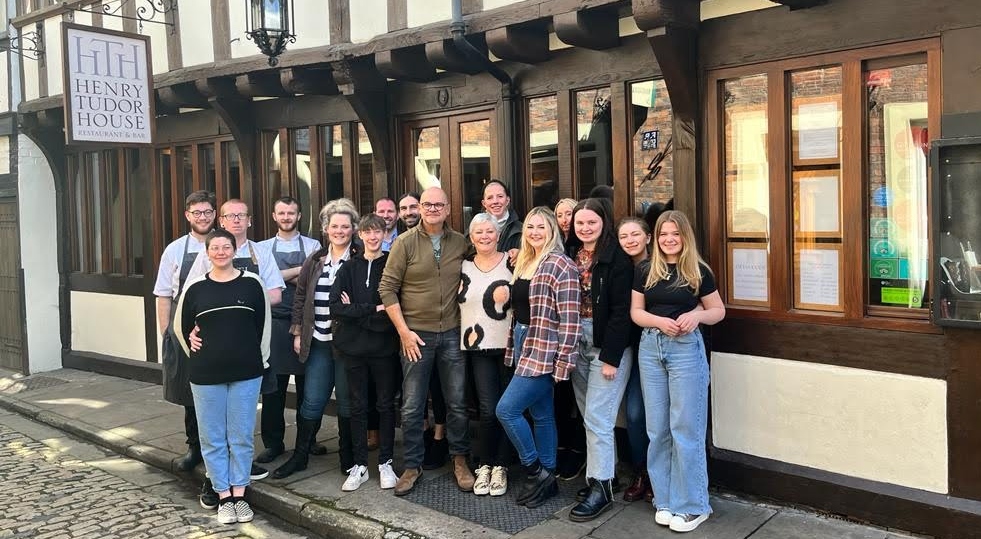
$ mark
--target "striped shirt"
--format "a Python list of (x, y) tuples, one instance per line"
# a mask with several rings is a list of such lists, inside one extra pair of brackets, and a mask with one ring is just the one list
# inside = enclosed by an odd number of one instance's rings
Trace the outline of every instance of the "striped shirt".
[(331, 327), (331, 321), (329, 307), (330, 290), (339, 269), (350, 256), (350, 247), (335, 264), (331, 262), (330, 254), (327, 255), (322, 272), (317, 282), (314, 293), (314, 327), (313, 338), (319, 341), (327, 342), (332, 340)]

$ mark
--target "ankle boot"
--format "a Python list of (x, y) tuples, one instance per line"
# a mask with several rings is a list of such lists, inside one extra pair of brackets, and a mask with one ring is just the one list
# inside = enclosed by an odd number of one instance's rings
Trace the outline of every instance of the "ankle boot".
[(350, 417), (338, 417), (338, 437), (339, 451), (340, 469), (342, 474), (347, 475), (346, 471), (355, 465), (354, 459)]
[[(576, 502), (581, 502), (588, 497), (592, 487), (587, 477), (587, 485), (576, 492), (575, 496)], [(612, 492), (615, 494), (621, 492), (622, 486), (618, 479), (615, 475), (611, 480), (612, 484)]]
[(624, 491), (623, 500), (626, 502), (633, 502), (643, 499), (646, 493), (652, 489), (647, 471), (638, 471), (631, 485)]
[(612, 499), (613, 497), (611, 480), (598, 480), (589, 478), (590, 491), (587, 497), (570, 511), (570, 520), (577, 522), (583, 522), (592, 520), (596, 518), (612, 505)]
[(525, 482), (516, 501), (520, 505), (525, 505), (529, 507), (536, 507), (542, 504), (546, 500), (557, 493), (557, 484), (555, 476), (552, 472), (537, 462), (525, 467), (527, 476), (526, 474)]
[(313, 436), (313, 441), (311, 442), (311, 446), (309, 454), (313, 456), (322, 456), (327, 454), (328, 452), (327, 448), (324, 445), (317, 443), (316, 438), (322, 425), (322, 417), (318, 420)]
[(192, 470), (203, 461), (203, 459), (199, 445), (189, 445), (187, 453), (176, 462), (176, 466), (179, 471), (188, 472)]
[(319, 420), (310, 420), (298, 417), (296, 439), (293, 453), (288, 461), (273, 472), (273, 477), (277, 479), (281, 479), (289, 476), (298, 471), (307, 469), (310, 448), (315, 435), (315, 430)]
[(449, 456), (448, 441), (445, 436), (441, 439), (434, 439), (424, 454), (424, 460), (422, 466), (424, 470), (431, 470), (440, 468), (444, 466)]

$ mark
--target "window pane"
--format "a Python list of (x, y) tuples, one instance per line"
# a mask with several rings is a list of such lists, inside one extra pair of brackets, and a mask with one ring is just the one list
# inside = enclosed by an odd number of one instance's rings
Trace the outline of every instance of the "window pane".
[[(367, 134), (360, 122), (358, 125), (358, 163), (357, 180), (359, 187), (359, 192), (362, 213), (368, 213), (374, 211), (373, 190), (373, 153), (371, 144)], [(337, 188), (339, 193), (343, 193), (341, 175), (337, 182)], [(340, 126), (337, 126), (338, 138), (339, 141)]]
[(191, 150), (191, 146), (182, 146), (177, 148), (177, 170), (178, 176), (177, 180), (178, 184), (178, 198), (182, 199), (194, 191), (193, 164)]
[(490, 120), (481, 120), (472, 122), (462, 123), (459, 126), (460, 147), (462, 168), (464, 217), (463, 230), (467, 230), (474, 214), (483, 211), (481, 202), (483, 193), (483, 186), (490, 179), (491, 161), (490, 163), (491, 125)]
[(420, 193), (431, 186), (440, 186), (441, 170), (440, 147), (440, 127), (427, 127), (412, 130), (412, 139), (414, 154), (414, 164), (416, 183), (414, 189)]
[(110, 250), (110, 266), (107, 273), (118, 274), (123, 274), (122, 262), (123, 254), (122, 230), (125, 225), (125, 201), (121, 195), (120, 184), (119, 156), (117, 151), (106, 151), (102, 153), (103, 161), (102, 175), (106, 197), (106, 209), (108, 220), (108, 229), (107, 246)]
[(790, 75), (792, 142), (792, 187), (794, 308), (802, 309), (843, 312), (843, 299), (841, 287), (842, 261), (841, 170), (841, 126), (842, 70), (840, 65), (795, 72)]
[[(241, 198), (241, 165), (239, 152), (235, 141), (222, 142), (223, 170), (225, 176), (228, 192), (224, 199)], [(223, 194), (216, 193), (218, 200), (222, 200)]]
[(91, 228), (92, 250), (93, 263), (89, 267), (93, 273), (103, 273), (105, 269), (103, 265), (103, 259), (102, 255), (103, 249), (102, 227), (103, 213), (103, 200), (104, 184), (102, 178), (102, 155), (97, 152), (90, 152), (85, 154), (85, 158), (88, 178), (90, 183), (91, 195), (89, 202), (91, 210), (89, 224)]
[(183, 216), (184, 207), (182, 201), (175, 202), (172, 198), (171, 153), (170, 147), (159, 150), (158, 157), (158, 173), (157, 184), (159, 187), (162, 201), (161, 214), (163, 229), (163, 241), (165, 245), (174, 239), (174, 235), (173, 227), (175, 216), (179, 218)]
[(922, 308), (927, 304), (929, 293), (927, 289), (929, 244), (927, 184), (929, 140), (928, 125), (928, 77), (926, 63), (867, 72), (865, 76), (868, 99), (869, 227), (869, 304), (910, 308)]
[[(325, 201), (330, 201), (344, 196), (343, 183), (343, 142), (342, 138), (343, 130), (341, 125), (320, 126), (322, 145), (324, 153), (323, 164), (324, 197)], [(370, 156), (370, 144), (369, 146), (369, 158)], [(370, 189), (368, 197), (370, 198)]]
[(82, 155), (75, 154), (70, 157), (73, 191), (72, 195), (73, 203), (73, 211), (75, 219), (74, 226), (75, 262), (73, 271), (86, 272), (89, 264), (88, 256), (87, 211), (87, 199), (89, 192), (86, 186), (85, 175), (85, 163)]
[(612, 186), (612, 137), (610, 103), (611, 93), (608, 87), (576, 92), (575, 97), (576, 108), (577, 172), (579, 191), (579, 198), (586, 198), (594, 187), (601, 185)]
[(131, 149), (126, 151), (126, 180), (128, 201), (128, 240), (129, 272), (133, 275), (141, 275), (145, 272), (144, 261), (144, 224), (148, 222), (151, 211), (148, 197), (146, 195), (149, 190), (149, 171), (143, 153), (139, 150)]
[(198, 146), (199, 150), (199, 158), (202, 175), (201, 188), (212, 193), (216, 193), (216, 166), (214, 145), (210, 143), (203, 143)]
[(769, 168), (767, 147), (768, 127), (767, 105), (768, 99), (766, 74), (725, 81), (723, 85), (724, 121), (724, 134), (725, 214), (729, 281), (727, 301), (733, 304), (769, 306)]
[(667, 91), (663, 80), (655, 80), (630, 84), (630, 109), (629, 120), (632, 137), (631, 148), (632, 161), (631, 166), (635, 204), (634, 212), (643, 215), (653, 203), (665, 204), (673, 198), (672, 149), (673, 142), (672, 131), (673, 116)]
[[(294, 155), (294, 182), (296, 193), (292, 195), (298, 200), (305, 216), (316, 215), (310, 211), (312, 199), (311, 195), (312, 189), (310, 166), (311, 162), (309, 128), (300, 128), (290, 130)], [(317, 219), (303, 218), (300, 224), (300, 232), (305, 235), (311, 235), (319, 231), (318, 223), (313, 222)]]
[(554, 208), (559, 199), (559, 173), (557, 147), (558, 143), (557, 119), (558, 111), (556, 95), (528, 99), (529, 147), (530, 171), (532, 186), (532, 205)]

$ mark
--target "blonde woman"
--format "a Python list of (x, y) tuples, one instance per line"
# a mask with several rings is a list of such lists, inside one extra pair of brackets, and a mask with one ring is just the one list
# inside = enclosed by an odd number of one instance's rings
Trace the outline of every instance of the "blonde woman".
[(699, 255), (690, 223), (681, 211), (664, 212), (657, 220), (654, 232), (656, 243), (648, 268), (636, 271), (631, 307), (631, 319), (643, 329), (639, 347), (639, 363), (649, 439), (648, 470), (654, 491), (655, 522), (677, 532), (690, 532), (706, 520), (712, 511), (709, 502), (705, 447), (709, 369), (705, 347), (699, 328), (699, 324), (714, 325), (724, 318), (725, 310), (711, 271)]
[(568, 238), (571, 228), (572, 218), (572, 213), (577, 204), (576, 200), (569, 198), (559, 200), (555, 207), (554, 213), (558, 226), (561, 231), (561, 237), (564, 243), (566, 238)]
[[(564, 255), (561, 233), (552, 211), (545, 207), (535, 207), (526, 216), (512, 283), (512, 311), (514, 319), (504, 361), (508, 366), (515, 365), (515, 373), (498, 403), (496, 414), (516, 450), (528, 476), (517, 498), (517, 504), (538, 507), (557, 494), (558, 488), (555, 475), (557, 438), (553, 402), (553, 382), (568, 379), (577, 359), (580, 334), (579, 306), (580, 298), (578, 273), (574, 263)], [(527, 409), (534, 423), (534, 432), (523, 414)]]

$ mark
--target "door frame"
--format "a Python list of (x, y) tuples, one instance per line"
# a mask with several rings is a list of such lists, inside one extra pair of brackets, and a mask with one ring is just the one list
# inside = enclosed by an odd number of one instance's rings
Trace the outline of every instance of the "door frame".
[(14, 204), (16, 217), (14, 234), (17, 240), (17, 246), (15, 257), (16, 276), (19, 289), (17, 310), (20, 318), (19, 328), (21, 344), (20, 349), (20, 364), (18, 368), (14, 370), (26, 376), (30, 374), (29, 363), (26, 308), (26, 289), (21, 255), (20, 214), (19, 198), (17, 195), (0, 197), (0, 203), (5, 203), (9, 202)]

